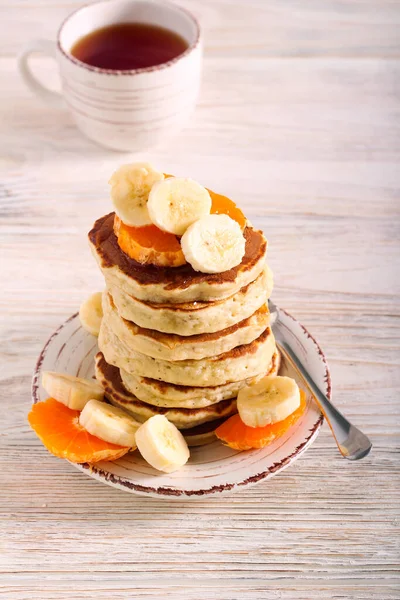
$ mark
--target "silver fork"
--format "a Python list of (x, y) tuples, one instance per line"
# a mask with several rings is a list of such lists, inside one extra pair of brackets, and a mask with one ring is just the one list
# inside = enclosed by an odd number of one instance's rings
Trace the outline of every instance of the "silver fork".
[(283, 328), (279, 328), (279, 308), (269, 299), (269, 306), (272, 328), (279, 349), (284, 357), (292, 366), (299, 375), (310, 391), (329, 425), (340, 452), (346, 458), (350, 460), (358, 460), (363, 458), (370, 452), (372, 445), (368, 437), (352, 424), (340, 413), (323, 393), (314, 381), (309, 373), (288, 343), (283, 332)]

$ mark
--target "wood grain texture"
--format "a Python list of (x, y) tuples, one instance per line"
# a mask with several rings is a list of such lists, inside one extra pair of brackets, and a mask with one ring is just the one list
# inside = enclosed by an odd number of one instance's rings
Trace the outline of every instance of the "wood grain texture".
[[(239, 201), (253, 222), (264, 229), (270, 242), (269, 259), (276, 276), (274, 299), (306, 325), (326, 351), (332, 372), (334, 400), (352, 420), (370, 435), (374, 444), (372, 455), (357, 465), (340, 458), (326, 426), (315, 444), (293, 467), (271, 481), (224, 498), (209, 498), (195, 502), (150, 500), (125, 494), (84, 477), (68, 464), (49, 456), (29, 429), (26, 418), (30, 402), (30, 379), (36, 357), (49, 334), (103, 283), (88, 249), (85, 235), (94, 219), (109, 209), (107, 178), (117, 165), (134, 157), (101, 150), (80, 136), (67, 112), (45, 107), (26, 90), (16, 72), (15, 54), (23, 42), (33, 37), (53, 37), (61, 19), (81, 3), (76, 1), (4, 0), (0, 6), (0, 104), (1, 124), (0, 165), (0, 341), (2, 423), (0, 441), (0, 596), (8, 600), (53, 600), (153, 598), (172, 599), (388, 600), (399, 598), (399, 547), (400, 471), (398, 462), (400, 362), (399, 294), (400, 290), (400, 180), (399, 41), (400, 3), (388, 0), (306, 1), (182, 0), (200, 19), (207, 36), (203, 83), (198, 109), (188, 127), (167, 146), (142, 154), (168, 172), (191, 176)], [(41, 57), (33, 62), (45, 80), (57, 82), (54, 65)]]

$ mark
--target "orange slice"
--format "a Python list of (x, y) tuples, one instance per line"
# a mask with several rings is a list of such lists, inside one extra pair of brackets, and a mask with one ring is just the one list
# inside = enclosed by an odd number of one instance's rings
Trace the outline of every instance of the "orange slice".
[(211, 214), (226, 214), (234, 220), (239, 224), (242, 230), (244, 230), (246, 223), (246, 218), (243, 213), (232, 200), (225, 196), (216, 193), (210, 190), (208, 190), (212, 200)]
[(151, 264), (162, 267), (166, 266), (173, 267), (181, 266), (186, 262), (178, 239), (175, 235), (162, 231), (154, 225), (149, 225), (141, 227), (133, 227), (125, 225), (115, 214), (114, 223), (114, 232), (117, 237), (118, 244), (123, 252), (124, 252), (131, 258), (142, 264)]
[(120, 458), (131, 449), (106, 442), (88, 433), (78, 422), (79, 411), (71, 409), (52, 398), (45, 401), (34, 404), (28, 416), (28, 420), (32, 428), (47, 449), (57, 457), (64, 458), (75, 463), (94, 463), (100, 461), (111, 461)]
[(255, 448), (262, 448), (268, 445), (278, 438), (284, 435), (289, 428), (301, 417), (306, 407), (306, 398), (305, 393), (301, 390), (301, 400), (299, 408), (282, 421), (262, 427), (255, 428), (245, 425), (238, 414), (231, 417), (216, 429), (215, 433), (220, 440), (226, 445), (236, 450), (247, 450)]

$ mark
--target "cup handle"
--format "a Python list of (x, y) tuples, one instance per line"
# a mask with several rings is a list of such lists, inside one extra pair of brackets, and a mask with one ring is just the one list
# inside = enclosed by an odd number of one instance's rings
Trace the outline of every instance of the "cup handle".
[(27, 45), (21, 52), (18, 57), (18, 68), (25, 83), (31, 90), (33, 92), (49, 105), (59, 107), (63, 106), (62, 94), (51, 90), (38, 81), (32, 71), (28, 61), (31, 54), (40, 53), (56, 58), (56, 47), (55, 43), (49, 40), (34, 40)]

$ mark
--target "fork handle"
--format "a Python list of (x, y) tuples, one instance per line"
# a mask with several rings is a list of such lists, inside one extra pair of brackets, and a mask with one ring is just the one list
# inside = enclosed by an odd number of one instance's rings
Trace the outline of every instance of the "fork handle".
[(368, 437), (346, 419), (334, 406), (316, 384), (308, 372), (289, 345), (285, 341), (281, 341), (278, 345), (279, 349), (285, 358), (299, 374), (306, 385), (314, 397), (320, 409), (327, 421), (334, 437), (340, 452), (346, 458), (352, 460), (357, 460), (362, 458), (370, 452), (372, 445)]

